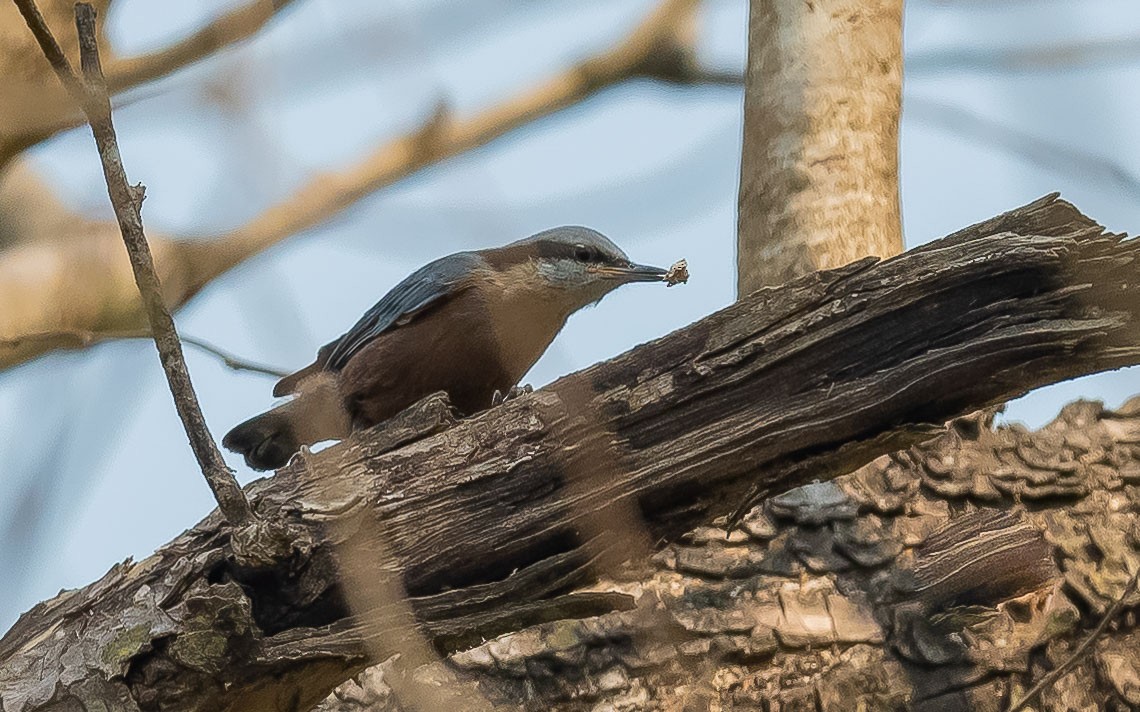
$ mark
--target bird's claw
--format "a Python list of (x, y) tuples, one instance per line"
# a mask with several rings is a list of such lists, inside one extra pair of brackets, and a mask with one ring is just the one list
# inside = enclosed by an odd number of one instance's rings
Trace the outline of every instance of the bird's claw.
[(496, 389), (492, 396), (492, 407), (499, 406), (506, 402), (533, 392), (533, 387), (529, 384), (524, 384), (521, 386), (512, 386), (505, 394)]

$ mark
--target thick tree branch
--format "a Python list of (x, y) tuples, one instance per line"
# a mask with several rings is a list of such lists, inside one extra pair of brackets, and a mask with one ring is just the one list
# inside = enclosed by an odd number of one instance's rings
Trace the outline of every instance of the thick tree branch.
[(335, 570), (342, 551), (373, 552), (374, 577), (403, 584), (420, 629), (442, 649), (464, 648), (486, 636), (578, 609), (558, 597), (610, 570), (629, 532), (621, 512), (636, 511), (657, 540), (670, 541), (696, 524), (733, 510), (747, 491), (769, 494), (852, 470), (873, 458), (929, 437), (930, 425), (1064, 378), (1140, 362), (1140, 245), (1103, 231), (1068, 204), (1051, 197), (883, 262), (867, 261), (758, 292), (707, 319), (470, 420), (454, 424), (444, 401), (429, 399), (382, 427), (315, 455), (249, 487), (257, 510), (296, 527), (293, 557), (253, 567), (236, 562), (220, 518), (215, 514), (144, 562), (121, 566), (88, 588), (65, 594), (30, 611), (0, 643), (0, 700), (6, 712), (28, 712), (83, 696), (173, 710), (291, 709), (313, 703), (366, 662), (401, 647), (381, 632), (402, 613), (387, 606), (350, 612)]
[[(1140, 521), (1140, 489), (1121, 485), (1135, 480), (1140, 454), (1133, 445), (1140, 430), (1140, 396), (1113, 411), (1088, 401), (1069, 404), (1052, 424), (1033, 432), (1013, 424), (994, 427), (994, 411), (981, 411), (953, 422), (943, 435), (914, 449), (886, 456), (830, 482), (809, 484), (773, 498), (750, 513), (742, 530), (729, 533), (719, 526), (700, 526), (659, 553), (592, 588), (630, 591), (639, 603), (634, 611), (537, 625), (500, 637), (413, 671), (412, 676), (476, 688), (495, 701), (536, 712), (780, 709), (832, 712), (940, 709), (1000, 712), (1037, 678), (1048, 683), (1037, 710), (1123, 709), (1136, 704), (1140, 641), (1128, 619), (1105, 630), (1096, 624), (1103, 601), (1139, 603), (1128, 574), (1138, 569), (1136, 528)], [(387, 660), (338, 687), (314, 712), (406, 712), (404, 691), (391, 689), (406, 673)], [(1094, 625), (1100, 640), (1094, 647), (1079, 643)], [(1067, 662), (1083, 651), (1091, 652), (1074, 668)]]
[[(184, 304), (210, 282), (251, 257), (296, 234), (328, 220), (361, 199), (424, 168), (490, 142), (515, 129), (581, 101), (606, 88), (638, 76), (650, 76), (670, 81), (691, 82), (691, 48), (684, 36), (698, 0), (665, 0), (621, 42), (497, 105), (468, 118), (455, 118), (443, 107), (417, 130), (379, 146), (360, 162), (335, 174), (321, 175), (241, 227), (212, 239), (174, 239), (150, 236), (167, 306), (174, 309)], [(121, 263), (117, 234), (96, 224), (79, 244), (67, 239), (51, 244), (22, 245), (0, 255), (0, 340), (21, 343), (16, 347), (0, 347), (0, 369), (12, 367), (59, 347), (57, 343), (23, 337), (54, 332), (134, 332), (146, 325), (144, 312), (131, 283), (131, 275)]]
[(173, 320), (165, 305), (159, 280), (141, 222), (142, 185), (131, 186), (126, 177), (112, 120), (110, 102), (100, 64), (93, 7), (85, 3), (76, 3), (76, 21), (84, 79), (80, 80), (74, 73), (32, 0), (14, 0), (61, 81), (84, 110), (96, 142), (109, 194), (143, 302), (150, 327), (177, 410), (200, 468), (227, 520), (236, 527), (249, 524), (254, 516), (249, 504), (209, 432), (196, 397)]

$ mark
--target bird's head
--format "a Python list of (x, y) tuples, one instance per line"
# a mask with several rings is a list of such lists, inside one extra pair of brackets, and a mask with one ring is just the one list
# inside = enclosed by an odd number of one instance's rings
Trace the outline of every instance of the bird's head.
[(634, 282), (659, 282), (664, 280), (666, 269), (633, 263), (623, 251), (609, 239), (595, 230), (578, 226), (565, 226), (551, 229), (512, 244), (505, 248), (521, 256), (525, 255), (533, 267), (533, 278), (541, 281), (544, 289), (549, 293), (565, 301), (575, 309), (596, 302), (621, 285)]

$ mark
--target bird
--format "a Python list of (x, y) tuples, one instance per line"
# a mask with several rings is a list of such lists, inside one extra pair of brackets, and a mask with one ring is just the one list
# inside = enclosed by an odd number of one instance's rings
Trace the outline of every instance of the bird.
[(304, 445), (345, 438), (354, 431), (379, 424), (434, 392), (446, 391), (453, 409), (466, 416), (491, 408), (499, 394), (509, 393), (550, 345), (572, 313), (596, 303), (616, 288), (628, 283), (665, 281), (667, 269), (632, 263), (626, 253), (600, 232), (579, 225), (553, 228), (500, 247), (455, 253), (435, 260), (414, 271), (379, 300), (345, 334), (321, 347), (314, 362), (277, 382), (272, 395), (293, 398), (236, 426), (223, 437), (224, 447), (243, 456), (248, 466), (261, 471), (280, 469)]

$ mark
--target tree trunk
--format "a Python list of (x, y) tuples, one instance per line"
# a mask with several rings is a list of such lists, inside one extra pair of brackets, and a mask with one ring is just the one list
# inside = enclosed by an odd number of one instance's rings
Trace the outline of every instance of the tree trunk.
[(869, 255), (888, 257), (903, 251), (899, 202), (898, 143), (902, 66), (902, 0), (750, 0), (748, 64), (745, 77), (744, 130), (738, 217), (738, 294), (743, 295), (822, 269), (834, 269)]
[[(1138, 245), (1104, 232), (1068, 204), (1050, 197), (880, 264), (870, 260), (757, 293), (700, 322), (479, 416), (454, 425), (441, 399), (429, 399), (384, 426), (316, 455), (304, 455), (276, 475), (248, 487), (257, 512), (293, 527), (296, 545), (289, 560), (253, 566), (216, 513), (143, 562), (118, 566), (98, 582), (35, 607), (0, 642), (0, 705), (5, 712), (85, 708), (186, 710), (307, 709), (353, 673), (398, 651), (416, 665), (429, 649), (414, 640), (419, 634), (442, 652), (467, 648), (488, 636), (545, 621), (637, 606), (636, 591), (568, 593), (638, 560), (702, 522), (814, 479), (828, 479), (929, 437), (933, 424), (1063, 378), (1140, 362)], [(922, 578), (947, 560), (938, 555), (914, 569), (909, 596), (927, 612), (955, 597)], [(939, 650), (912, 614), (905, 622), (920, 656)], [(1016, 546), (1032, 555), (1032, 546), (1010, 525)], [(943, 536), (943, 552), (952, 562), (957, 540)], [(809, 628), (819, 622), (806, 608), (798, 625)], [(860, 618), (859, 635), (870, 636), (871, 623)], [(1103, 590), (1103, 579), (1089, 577), (1091, 590)]]

